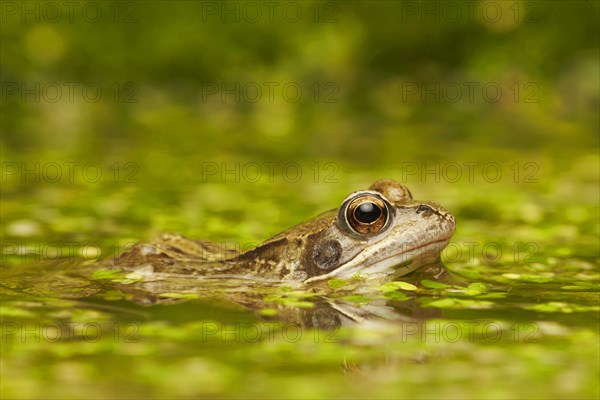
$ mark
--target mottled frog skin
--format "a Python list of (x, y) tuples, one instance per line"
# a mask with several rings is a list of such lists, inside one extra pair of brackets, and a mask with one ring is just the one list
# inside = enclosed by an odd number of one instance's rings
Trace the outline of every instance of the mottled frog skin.
[(455, 229), (455, 219), (449, 212), (434, 202), (413, 200), (411, 193), (406, 187), (393, 180), (386, 179), (377, 181), (367, 189), (351, 193), (343, 201), (338, 209), (327, 211), (308, 221), (279, 234), (247, 252), (238, 252), (209, 241), (192, 240), (178, 234), (165, 234), (156, 242), (138, 244), (118, 258), (111, 266), (130, 272), (147, 281), (187, 277), (193, 279), (224, 279), (249, 280), (264, 283), (297, 283), (308, 284), (335, 278), (348, 279), (358, 276), (364, 279), (394, 280), (423, 266), (436, 263), (442, 250), (448, 244)]

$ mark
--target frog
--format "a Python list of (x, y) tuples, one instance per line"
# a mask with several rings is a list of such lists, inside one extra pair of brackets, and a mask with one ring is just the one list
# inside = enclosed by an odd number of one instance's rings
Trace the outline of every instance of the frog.
[(456, 221), (451, 213), (436, 202), (415, 200), (407, 187), (392, 179), (379, 179), (366, 189), (352, 192), (343, 200), (338, 208), (329, 210), (274, 236), (248, 251), (240, 251), (206, 240), (196, 240), (177, 233), (165, 233), (156, 241), (138, 243), (115, 259), (109, 267), (121, 270), (133, 279), (145, 281), (177, 280), (193, 286), (202, 281), (212, 280), (269, 284), (287, 284), (306, 285), (317, 284), (335, 279), (385, 282), (398, 279), (424, 266), (439, 264), (440, 254), (449, 243), (456, 227)]

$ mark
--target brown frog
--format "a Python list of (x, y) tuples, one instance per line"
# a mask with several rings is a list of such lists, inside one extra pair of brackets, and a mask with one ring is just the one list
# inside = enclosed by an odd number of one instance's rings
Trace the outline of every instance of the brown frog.
[(154, 281), (173, 278), (239, 280), (266, 283), (298, 283), (305, 284), (332, 279), (349, 279), (355, 277), (380, 281), (394, 280), (423, 266), (436, 263), (442, 250), (448, 244), (455, 229), (455, 219), (448, 211), (433, 202), (413, 200), (411, 193), (406, 187), (393, 180), (386, 179), (377, 181), (367, 189), (351, 193), (344, 199), (339, 208), (325, 212), (310, 220), (275, 236), (249, 251), (243, 252), (229, 250), (218, 244), (208, 241), (192, 240), (178, 234), (165, 234), (156, 242), (138, 244), (115, 260), (112, 267), (121, 269), (132, 277), (145, 281)]

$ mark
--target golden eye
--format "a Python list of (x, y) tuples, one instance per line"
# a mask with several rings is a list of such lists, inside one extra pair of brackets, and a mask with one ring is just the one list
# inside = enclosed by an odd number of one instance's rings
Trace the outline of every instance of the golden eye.
[(369, 194), (364, 194), (357, 196), (346, 203), (347, 205), (344, 211), (344, 218), (351, 230), (362, 235), (367, 235), (379, 233), (387, 224), (389, 217), (388, 208), (383, 199), (377, 196)]

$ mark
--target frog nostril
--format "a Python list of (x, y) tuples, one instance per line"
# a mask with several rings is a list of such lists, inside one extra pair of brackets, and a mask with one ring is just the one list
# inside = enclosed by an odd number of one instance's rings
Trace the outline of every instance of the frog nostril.
[(430, 207), (427, 205), (419, 205), (416, 210), (417, 213), (419, 214), (423, 212), (427, 212), (432, 213), (434, 210)]

